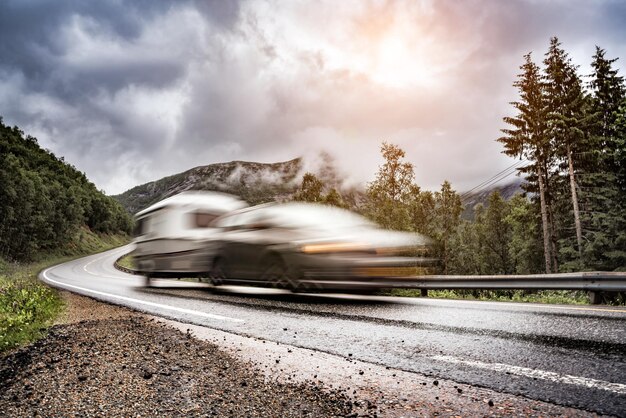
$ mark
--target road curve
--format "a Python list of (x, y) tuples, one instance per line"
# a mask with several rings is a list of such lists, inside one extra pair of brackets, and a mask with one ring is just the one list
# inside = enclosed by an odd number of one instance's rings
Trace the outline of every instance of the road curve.
[(170, 280), (155, 280), (152, 288), (144, 288), (142, 278), (117, 271), (114, 261), (133, 247), (127, 246), (51, 267), (41, 272), (39, 278), (53, 286), (155, 315), (238, 334), (316, 350), (367, 362), (492, 389), (499, 391), (610, 415), (626, 416), (626, 307), (570, 306), (341, 295), (294, 294), (281, 290), (226, 286), (214, 287), (200, 283)]

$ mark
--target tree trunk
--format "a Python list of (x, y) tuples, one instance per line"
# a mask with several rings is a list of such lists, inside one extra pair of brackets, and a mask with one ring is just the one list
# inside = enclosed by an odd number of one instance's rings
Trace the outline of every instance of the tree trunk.
[(577, 242), (577, 246), (579, 255), (579, 259), (581, 264), (580, 266), (582, 269), (582, 231), (580, 219), (579, 208), (576, 187), (577, 187), (575, 178), (574, 169), (571, 150), (568, 144), (567, 151), (569, 172), (570, 184), (573, 208), (575, 224)]
[(548, 221), (548, 216), (546, 204), (544, 179), (542, 171), (540, 165), (542, 163), (537, 163), (537, 173), (539, 185), (541, 214), (543, 234), (544, 252), (545, 265), (547, 274), (551, 274), (551, 244), (550, 229)]
[[(556, 231), (553, 208), (550, 204), (547, 204), (548, 212), (549, 225), (551, 236), (551, 248), (552, 270), (553, 273), (559, 273), (559, 266), (557, 257), (558, 249), (558, 241)], [(549, 201), (549, 199), (546, 200)]]

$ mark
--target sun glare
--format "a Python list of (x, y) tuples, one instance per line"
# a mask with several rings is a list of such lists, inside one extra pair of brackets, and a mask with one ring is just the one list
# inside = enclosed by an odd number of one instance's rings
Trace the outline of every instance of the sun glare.
[(418, 86), (431, 86), (435, 81), (434, 76), (435, 70), (427, 65), (429, 53), (427, 40), (420, 40), (414, 30), (391, 29), (381, 33), (360, 33), (362, 39), (354, 39), (350, 48), (334, 48), (331, 61), (335, 67), (347, 69), (363, 75), (373, 82), (385, 86), (393, 88), (408, 88)]
[(375, 50), (371, 52), (373, 54), (371, 67), (367, 71), (371, 79), (379, 83), (394, 87), (403, 87), (428, 84), (430, 82), (429, 75), (420, 59), (418, 51), (412, 49), (401, 36), (394, 34), (390, 34), (381, 40)]

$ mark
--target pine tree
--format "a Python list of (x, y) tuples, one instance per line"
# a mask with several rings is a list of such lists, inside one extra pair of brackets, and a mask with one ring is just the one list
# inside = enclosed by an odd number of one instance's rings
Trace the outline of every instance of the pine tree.
[(545, 74), (544, 78), (547, 108), (547, 133), (550, 141), (555, 147), (557, 157), (563, 161), (568, 173), (579, 263), (582, 264), (582, 227), (580, 219), (580, 214), (574, 155), (579, 155), (586, 150), (584, 140), (585, 136), (582, 127), (585, 122), (584, 107), (584, 98), (581, 80), (576, 73), (577, 67), (572, 64), (571, 60), (556, 37), (550, 39), (550, 47), (544, 58)]
[(554, 230), (552, 216), (552, 195), (550, 191), (550, 172), (554, 164), (554, 155), (548, 135), (546, 122), (547, 114), (545, 95), (539, 67), (533, 62), (530, 53), (524, 56), (525, 63), (520, 67), (522, 71), (514, 85), (518, 89), (521, 100), (511, 103), (517, 110), (519, 114), (515, 117), (505, 117), (504, 122), (512, 126), (508, 129), (501, 129), (505, 135), (497, 140), (504, 144), (504, 153), (509, 156), (523, 158), (529, 161), (528, 165), (518, 169), (522, 173), (527, 174), (526, 179), (527, 183), (526, 190), (538, 195), (540, 208), (543, 240), (545, 268), (546, 274), (556, 270), (556, 257), (554, 243)]
[(593, 71), (589, 85), (591, 91), (590, 104), (592, 117), (588, 126), (590, 149), (585, 155), (589, 170), (583, 178), (583, 195), (586, 207), (583, 219), (587, 229), (585, 258), (590, 269), (612, 270), (626, 265), (626, 183), (624, 173), (625, 164), (620, 155), (626, 155), (624, 144), (626, 130), (622, 131), (621, 118), (622, 106), (626, 99), (626, 90), (623, 77), (618, 75), (618, 70), (612, 67), (617, 59), (606, 59), (603, 48), (597, 47), (592, 62)]

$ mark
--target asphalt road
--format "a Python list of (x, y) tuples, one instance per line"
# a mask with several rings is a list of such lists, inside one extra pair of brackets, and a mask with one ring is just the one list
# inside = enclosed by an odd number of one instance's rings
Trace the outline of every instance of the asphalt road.
[(39, 276), (51, 285), (155, 315), (243, 335), (316, 350), (373, 363), (513, 394), (610, 415), (626, 416), (626, 307), (545, 305), (346, 295), (294, 294), (280, 290), (230, 286), (214, 287), (200, 283), (171, 280), (154, 280), (153, 288), (145, 288), (140, 277), (123, 273), (114, 268), (114, 260), (131, 249), (125, 247), (48, 268)]

